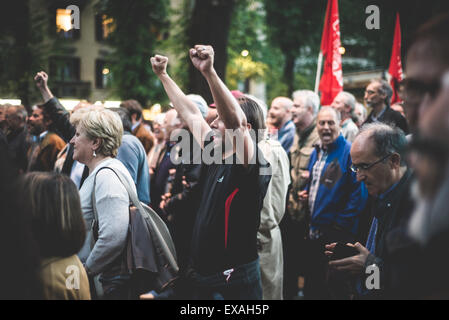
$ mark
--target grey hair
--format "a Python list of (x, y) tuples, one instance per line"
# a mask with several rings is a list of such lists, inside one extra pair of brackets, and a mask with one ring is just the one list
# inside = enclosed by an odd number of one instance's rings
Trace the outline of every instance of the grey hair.
[(6, 105), (5, 111), (6, 110), (14, 108), (16, 116), (20, 118), (22, 122), (23, 121), (27, 121), (26, 120), (28, 116), (28, 113), (24, 106), (22, 105)]
[(318, 95), (314, 92), (310, 90), (298, 90), (293, 92), (292, 96), (293, 100), (294, 100), (299, 97), (304, 98), (305, 107), (311, 107), (313, 111), (313, 115), (316, 116), (318, 112), (320, 104), (320, 100)]
[(351, 116), (355, 110), (356, 100), (354, 96), (354, 95), (349, 92), (345, 91), (341, 91), (343, 92), (338, 93), (343, 96), (345, 100), (345, 105), (349, 106), (351, 111), (350, 110)]
[(356, 107), (360, 108), (362, 111), (362, 115), (365, 120), (367, 116), (367, 110), (364, 106), (363, 104), (357, 102), (356, 105)]
[(380, 157), (384, 157), (390, 154), (395, 153), (399, 153), (401, 161), (400, 162), (401, 166), (406, 165), (405, 158), (405, 154), (407, 147), (408, 142), (404, 133), (401, 129), (395, 126), (391, 126), (383, 123), (376, 122), (363, 125), (359, 132), (357, 136), (364, 134), (368, 135), (371, 138), (375, 145), (375, 152), (376, 156)]
[(333, 112), (336, 116), (337, 122), (338, 120), (338, 125), (340, 124), (341, 120), (341, 116), (340, 112), (336, 109), (328, 106), (325, 106), (321, 108), (318, 113), (320, 113), (324, 111), (329, 111)]
[(379, 90), (381, 93), (386, 95), (385, 101), (385, 105), (390, 106), (391, 96), (392, 98), (393, 92), (393, 91), (391, 87), (387, 81), (382, 79), (374, 79), (370, 81), (372, 82), (370, 83), (379, 83), (380, 85)]

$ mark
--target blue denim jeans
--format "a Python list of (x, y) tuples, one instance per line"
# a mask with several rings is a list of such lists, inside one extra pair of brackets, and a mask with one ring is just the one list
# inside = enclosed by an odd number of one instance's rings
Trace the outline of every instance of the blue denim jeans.
[(262, 300), (262, 289), (260, 269), (259, 258), (249, 263), (235, 267), (213, 275), (203, 276), (195, 272), (193, 273), (192, 278), (194, 285), (194, 290), (193, 299), (206, 300)]

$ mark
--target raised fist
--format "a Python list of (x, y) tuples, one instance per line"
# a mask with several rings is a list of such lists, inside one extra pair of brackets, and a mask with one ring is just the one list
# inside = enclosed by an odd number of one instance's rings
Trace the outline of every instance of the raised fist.
[(167, 73), (166, 70), (168, 62), (168, 58), (164, 56), (159, 55), (155, 55), (155, 56), (150, 58), (150, 60), (152, 67), (153, 70), (156, 75), (159, 76)]
[(40, 89), (47, 87), (48, 75), (43, 71), (39, 72), (38, 72), (34, 78), (35, 83), (36, 81), (36, 86)]
[(204, 45), (195, 45), (195, 48), (190, 49), (189, 53), (191, 60), (193, 64), (200, 72), (205, 73), (209, 72), (209, 71), (213, 70), (214, 56), (214, 51), (212, 46)]

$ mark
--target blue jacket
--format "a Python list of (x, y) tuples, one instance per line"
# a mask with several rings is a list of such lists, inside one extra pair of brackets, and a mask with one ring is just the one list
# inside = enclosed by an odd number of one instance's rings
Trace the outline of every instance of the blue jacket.
[[(313, 211), (311, 214), (311, 230), (320, 229), (324, 227), (337, 226), (353, 234), (357, 232), (359, 216), (364, 207), (368, 197), (367, 189), (364, 185), (356, 180), (356, 174), (349, 169), (352, 163), (350, 155), (351, 144), (341, 135), (329, 146), (327, 159), (321, 175), (318, 191), (315, 200)], [(312, 152), (309, 164), (310, 180), (312, 181), (313, 167), (317, 160), (317, 148)], [(310, 182), (306, 189), (309, 190)]]
[(128, 170), (135, 183), (137, 190), (139, 200), (148, 205), (150, 204), (150, 183), (149, 168), (145, 150), (140, 140), (130, 133), (125, 131), (122, 138), (122, 143), (118, 150), (118, 153), (116, 158), (122, 162)]

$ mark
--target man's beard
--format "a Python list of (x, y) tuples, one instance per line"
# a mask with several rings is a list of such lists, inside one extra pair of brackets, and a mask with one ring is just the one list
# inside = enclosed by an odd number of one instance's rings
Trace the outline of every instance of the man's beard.
[(449, 164), (446, 168), (444, 183), (439, 188), (436, 194), (433, 198), (425, 198), (419, 188), (418, 181), (414, 181), (411, 192), (413, 197), (415, 199), (415, 208), (410, 219), (408, 229), (410, 236), (418, 241), (422, 244), (426, 244), (434, 237), (449, 229), (449, 213), (447, 209), (449, 202)]

